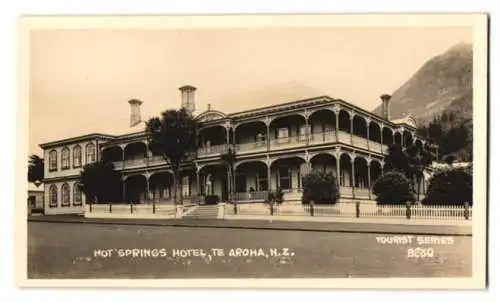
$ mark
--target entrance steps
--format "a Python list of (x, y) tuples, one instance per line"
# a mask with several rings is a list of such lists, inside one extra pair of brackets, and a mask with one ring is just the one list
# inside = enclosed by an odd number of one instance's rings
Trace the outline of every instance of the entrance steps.
[(195, 207), (194, 208), (194, 209), (190, 211), (183, 215), (183, 218), (204, 219), (217, 219), (218, 217), (219, 209), (219, 205), (200, 205)]

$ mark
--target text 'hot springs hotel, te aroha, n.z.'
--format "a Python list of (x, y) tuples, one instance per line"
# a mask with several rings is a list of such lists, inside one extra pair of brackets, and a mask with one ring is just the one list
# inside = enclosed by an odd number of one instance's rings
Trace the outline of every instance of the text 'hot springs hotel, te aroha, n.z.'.
[[(416, 123), (410, 116), (397, 120), (388, 121), (390, 96), (386, 95), (381, 96), (383, 106), (382, 117), (341, 100), (323, 96), (228, 114), (210, 108), (195, 115), (195, 87), (183, 85), (180, 89), (182, 106), (192, 113), (200, 123), (197, 152), (181, 170), (183, 201), (205, 201), (199, 197), (216, 194), (223, 201), (227, 201), (229, 196), (229, 185), (228, 170), (221, 157), (231, 146), (236, 153), (235, 167), (235, 189), (234, 202), (263, 201), (270, 190), (283, 189), (285, 201), (301, 200), (301, 176), (312, 169), (318, 169), (333, 173), (339, 180), (341, 198), (374, 200), (370, 188), (384, 170), (384, 156), (390, 144), (405, 146), (410, 144), (427, 145), (426, 139), (416, 136)], [(84, 165), (94, 162), (104, 156), (114, 162), (115, 169), (122, 175), (122, 201), (108, 202), (172, 203), (173, 191), (173, 171), (163, 157), (152, 153), (148, 147), (145, 124), (140, 115), (141, 100), (129, 100), (131, 111), (129, 132), (119, 136), (96, 133), (41, 144), (45, 161), (45, 214), (82, 213), (86, 199), (78, 184), (80, 173)], [(421, 193), (425, 192), (425, 181), (421, 186)]]

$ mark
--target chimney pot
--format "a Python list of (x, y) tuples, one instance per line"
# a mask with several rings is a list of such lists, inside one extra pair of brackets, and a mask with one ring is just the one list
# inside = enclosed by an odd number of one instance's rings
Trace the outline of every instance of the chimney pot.
[(387, 94), (384, 94), (380, 97), (382, 101), (382, 117), (387, 120), (391, 119), (390, 118), (390, 109), (389, 104), (391, 97), (391, 96)]
[(185, 108), (186, 110), (192, 114), (193, 114), (196, 108), (195, 107), (195, 103), (194, 94), (197, 89), (193, 86), (187, 85), (182, 86), (178, 89), (181, 91), (181, 108)]
[(132, 127), (140, 123), (141, 121), (140, 107), (143, 102), (139, 100), (135, 99), (132, 99), (127, 102), (130, 104), (131, 108), (130, 123), (130, 127)]

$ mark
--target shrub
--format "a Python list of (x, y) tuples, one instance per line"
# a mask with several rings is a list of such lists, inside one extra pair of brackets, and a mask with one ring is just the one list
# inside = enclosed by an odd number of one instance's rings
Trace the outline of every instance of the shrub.
[(270, 191), (266, 200), (265, 201), (266, 204), (274, 203), (277, 204), (282, 204), (283, 200), (283, 196), (284, 196), (283, 192), (281, 188), (279, 188), (275, 191)]
[(308, 204), (312, 201), (316, 204), (334, 204), (338, 202), (340, 195), (336, 179), (332, 173), (328, 173), (320, 171), (314, 171), (303, 177), (303, 187), (302, 204)]
[(218, 204), (219, 201), (220, 203), (220, 199), (219, 196), (215, 195), (209, 195), (205, 197), (205, 204), (209, 205), (213, 205)]
[(373, 192), (376, 196), (377, 204), (405, 204), (408, 202), (415, 202), (416, 200), (414, 194), (412, 190), (411, 183), (407, 177), (403, 174), (395, 171), (391, 171), (386, 173), (379, 178), (375, 183), (373, 188)]
[(456, 169), (446, 169), (436, 173), (431, 179), (427, 191), (426, 197), (422, 200), (422, 204), (431, 205), (462, 205), (466, 202), (469, 202), (469, 206), (473, 204), (472, 200), (472, 175), (465, 170), (460, 168)]

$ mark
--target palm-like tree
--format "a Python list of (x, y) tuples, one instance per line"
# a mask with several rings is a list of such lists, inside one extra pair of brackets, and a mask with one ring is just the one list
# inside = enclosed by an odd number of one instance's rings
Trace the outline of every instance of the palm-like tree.
[[(146, 124), (146, 131), (149, 143), (149, 147), (152, 152), (162, 156), (171, 165), (174, 172), (174, 203), (177, 204), (177, 193), (180, 186), (180, 166), (182, 162), (186, 160), (188, 155), (196, 150), (196, 135), (198, 126), (196, 121), (192, 116), (184, 107), (179, 110), (172, 109), (162, 112), (160, 117), (151, 118)], [(182, 194), (180, 203), (182, 203)]]
[(232, 147), (229, 147), (226, 153), (220, 155), (222, 160), (226, 165), (228, 169), (229, 179), (229, 201), (232, 201), (234, 197), (234, 193), (235, 175), (234, 165), (236, 160), (236, 153)]
[(30, 182), (36, 184), (37, 186), (43, 181), (44, 177), (44, 159), (36, 155), (32, 155), (29, 157), (28, 172), (28, 182)]

